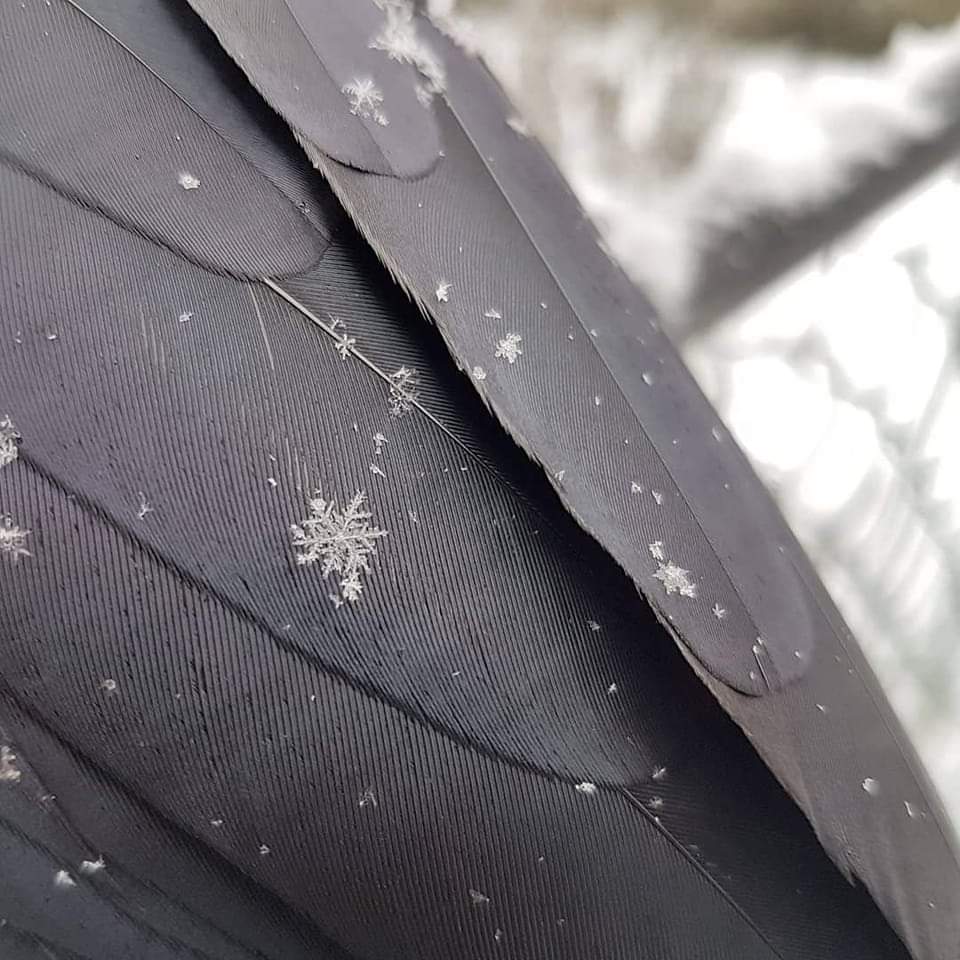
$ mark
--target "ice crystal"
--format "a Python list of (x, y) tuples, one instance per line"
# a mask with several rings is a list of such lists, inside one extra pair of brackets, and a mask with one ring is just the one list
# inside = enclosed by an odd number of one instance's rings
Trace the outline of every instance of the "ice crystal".
[(387, 436), (379, 432), (372, 437), (375, 445), (375, 455), (379, 456), (382, 455), (384, 445), (389, 442)]
[(697, 597), (697, 586), (690, 578), (690, 571), (683, 569), (672, 561), (660, 562), (653, 577), (661, 582), (668, 596), (678, 591), (684, 597), (693, 598)]
[(488, 308), (483, 315), (485, 318), (492, 319), (502, 319), (502, 315), (500, 311), (494, 308)]
[(369, 806), (376, 808), (378, 804), (376, 796), (372, 787), (367, 787), (360, 796), (359, 801), (359, 806), (361, 809)]
[(19, 528), (9, 516), (0, 519), (0, 554), (8, 554), (14, 563), (22, 556), (31, 556), (30, 552), (26, 549), (25, 542), (31, 531)]
[(649, 544), (649, 550), (652, 557), (659, 561), (663, 561), (665, 557), (663, 550), (664, 545), (662, 541), (657, 540)]
[(439, 281), (435, 291), (435, 296), (438, 303), (445, 303), (449, 302), (449, 294), (452, 284), (448, 281)]
[(0, 420), (0, 469), (18, 459), (17, 441), (22, 438), (8, 415)]
[(201, 183), (200, 179), (191, 173), (185, 171), (178, 174), (178, 183), (183, 189), (188, 191), (198, 189)]
[(479, 906), (484, 905), (490, 902), (490, 898), (480, 891), (474, 889), (470, 889), (469, 892), (470, 899), (475, 906)]
[(310, 517), (300, 524), (291, 526), (294, 547), (297, 551), (297, 564), (308, 565), (321, 561), (324, 579), (332, 573), (338, 574), (341, 600), (355, 602), (360, 598), (362, 591), (361, 575), (369, 571), (369, 557), (376, 553), (376, 540), (388, 533), (370, 524), (372, 514), (363, 509), (366, 498), (362, 491), (358, 491), (342, 511), (337, 509), (335, 500), (327, 501), (317, 496), (309, 501)]
[(389, 406), (391, 414), (396, 417), (402, 416), (410, 411), (417, 404), (419, 379), (416, 369), (402, 366), (390, 376), (390, 391)]
[(505, 359), (509, 364), (513, 364), (523, 352), (520, 346), (523, 337), (516, 333), (508, 333), (505, 337), (498, 342), (494, 357), (501, 359)]
[(727, 614), (727, 610), (718, 603), (715, 603), (712, 609), (713, 614), (718, 620), (722, 620), (726, 618)]
[(371, 78), (355, 78), (341, 88), (348, 101), (351, 113), (365, 120), (370, 120), (382, 126), (388, 125), (389, 121), (381, 109), (383, 101), (383, 94)]
[(58, 888), (65, 889), (69, 889), (76, 886), (76, 882), (70, 874), (64, 870), (58, 870), (54, 876), (54, 883)]
[(586, 795), (591, 796), (595, 795), (597, 791), (597, 788), (595, 784), (591, 782), (583, 782), (576, 784), (575, 789), (579, 792)]
[(344, 335), (337, 343), (335, 348), (342, 359), (346, 359), (353, 350), (356, 343), (356, 338)]
[(474, 366), (472, 373), (474, 378), (479, 381), (482, 381), (486, 379), (487, 375), (484, 369), (480, 366)]
[(80, 873), (87, 876), (91, 876), (101, 872), (105, 869), (106, 865), (104, 858), (100, 856), (95, 860), (85, 860), (81, 861), (79, 868)]

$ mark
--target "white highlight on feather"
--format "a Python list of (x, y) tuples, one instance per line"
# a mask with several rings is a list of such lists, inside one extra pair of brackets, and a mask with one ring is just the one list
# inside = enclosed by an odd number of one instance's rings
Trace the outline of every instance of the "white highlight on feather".
[(498, 342), (495, 352), (495, 357), (501, 359), (505, 359), (509, 364), (513, 364), (523, 353), (520, 343), (522, 342), (522, 337), (516, 333), (508, 333), (505, 337)]
[(366, 497), (364, 492), (358, 490), (342, 512), (337, 510), (335, 501), (316, 497), (308, 501), (310, 516), (299, 525), (291, 525), (293, 544), (297, 552), (296, 559), (297, 565), (311, 565), (320, 561), (324, 580), (332, 573), (338, 573), (341, 598), (345, 601), (355, 602), (360, 599), (363, 588), (360, 575), (369, 572), (369, 557), (376, 553), (376, 541), (388, 533), (370, 524), (373, 514), (363, 509)]
[(188, 191), (198, 189), (201, 184), (200, 178), (189, 172), (181, 171), (178, 176), (177, 181), (183, 189)]
[(372, 78), (355, 78), (341, 88), (348, 101), (351, 114), (363, 119), (372, 121), (382, 126), (388, 125), (389, 121), (381, 109), (384, 97)]

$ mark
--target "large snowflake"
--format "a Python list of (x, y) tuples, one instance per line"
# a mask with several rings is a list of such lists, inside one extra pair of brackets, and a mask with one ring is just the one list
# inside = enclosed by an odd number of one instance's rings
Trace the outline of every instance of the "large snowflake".
[(291, 526), (294, 547), (298, 550), (296, 560), (299, 565), (310, 565), (320, 561), (322, 565), (322, 574), (325, 579), (333, 572), (339, 575), (340, 595), (335, 597), (338, 606), (344, 601), (357, 602), (362, 592), (361, 574), (369, 571), (368, 557), (376, 553), (375, 541), (388, 533), (370, 524), (373, 514), (363, 509), (366, 500), (365, 493), (358, 491), (342, 511), (337, 510), (335, 499), (328, 501), (318, 497), (307, 502), (311, 516), (300, 524)]
[(389, 122), (381, 108), (384, 99), (383, 94), (371, 78), (356, 78), (342, 87), (343, 94), (347, 97), (350, 107), (350, 112), (362, 119), (371, 120), (382, 126), (386, 126)]
[(690, 579), (690, 571), (682, 568), (672, 561), (665, 562), (660, 562), (653, 577), (661, 582), (668, 596), (678, 591), (681, 596), (692, 598), (697, 597), (697, 584)]

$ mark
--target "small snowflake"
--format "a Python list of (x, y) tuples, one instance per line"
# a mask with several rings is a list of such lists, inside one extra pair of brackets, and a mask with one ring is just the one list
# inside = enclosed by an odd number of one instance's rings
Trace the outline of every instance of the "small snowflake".
[(416, 369), (402, 366), (390, 377), (390, 392), (389, 405), (391, 414), (396, 417), (402, 416), (410, 411), (416, 405), (418, 394), (419, 377)]
[(194, 174), (184, 171), (178, 175), (178, 183), (183, 189), (188, 191), (198, 189), (202, 183)]
[(613, 696), (617, 694), (619, 690), (617, 683), (611, 683), (607, 689), (607, 695)]
[(653, 558), (659, 561), (663, 561), (665, 558), (663, 550), (664, 545), (662, 541), (657, 540), (649, 544), (649, 552)]
[(501, 359), (505, 359), (509, 364), (513, 364), (523, 353), (520, 345), (522, 338), (518, 333), (508, 333), (505, 337), (498, 342), (494, 357)]
[(0, 468), (14, 462), (18, 457), (17, 441), (22, 438), (8, 415), (0, 420)]
[(583, 782), (576, 784), (575, 788), (578, 792), (590, 796), (597, 794), (597, 788), (595, 784), (591, 782)]
[(183, 311), (178, 317), (178, 321), (180, 324), (189, 322), (192, 319), (194, 315), (193, 311)]
[(379, 432), (372, 437), (375, 445), (375, 455), (380, 456), (382, 455), (384, 445), (389, 442), (387, 436)]
[(374, 463), (370, 463), (369, 466), (371, 473), (382, 478), (386, 478), (386, 475), (382, 469), (378, 465)]
[(353, 350), (356, 343), (356, 338), (344, 335), (337, 343), (335, 348), (342, 359), (346, 359)]
[(652, 779), (659, 782), (666, 779), (668, 772), (666, 766), (656, 766), (652, 773)]
[(383, 94), (371, 78), (356, 78), (342, 87), (342, 91), (349, 103), (351, 114), (365, 120), (370, 120), (382, 126), (388, 125), (389, 121), (381, 109), (383, 101)]
[(82, 860), (79, 867), (79, 872), (84, 875), (89, 876), (102, 872), (106, 866), (104, 858), (101, 856), (94, 860)]
[(494, 308), (488, 308), (483, 315), (485, 318), (498, 320), (502, 319), (502, 315), (500, 311)]
[(660, 506), (663, 502), (663, 495), (660, 491), (656, 490), (652, 490), (651, 493), (656, 503)]
[(600, 624), (596, 620), (591, 619), (587, 621), (588, 628), (593, 632), (600, 632), (602, 628)]
[(474, 366), (472, 372), (473, 377), (477, 380), (482, 381), (486, 379), (487, 375), (484, 369), (480, 366)]
[(490, 898), (480, 891), (474, 889), (470, 889), (469, 892), (470, 899), (475, 906), (479, 906), (487, 904), (490, 902)]
[(449, 294), (452, 287), (451, 283), (447, 281), (440, 281), (437, 286), (435, 292), (435, 296), (438, 303), (445, 303), (449, 302)]
[(139, 505), (137, 515), (138, 519), (143, 520), (149, 513), (153, 512), (153, 508), (147, 500), (143, 492), (139, 492)]
[(642, 492), (643, 488), (642, 486), (634, 481), (631, 481), (631, 494), (638, 494)]
[(378, 805), (377, 799), (373, 790), (371, 787), (367, 787), (360, 796), (359, 801), (359, 806), (361, 809), (371, 805), (375, 809)]
[(681, 596), (692, 598), (697, 597), (697, 586), (690, 578), (690, 572), (680, 567), (672, 561), (658, 563), (658, 569), (652, 576), (662, 583), (668, 596), (678, 591)]
[(713, 614), (718, 620), (722, 620), (726, 618), (727, 614), (727, 610), (718, 603), (715, 603), (712, 609)]
[(8, 516), (0, 519), (0, 554), (8, 554), (14, 563), (22, 556), (27, 557), (32, 555), (25, 547), (26, 540), (30, 533), (30, 530), (23, 530), (14, 524), (12, 519)]
[(54, 883), (58, 888), (65, 889), (76, 887), (76, 882), (70, 874), (64, 870), (58, 870), (54, 876)]
[(339, 575), (340, 592), (343, 600), (354, 602), (360, 598), (362, 591), (361, 574), (369, 571), (368, 557), (376, 553), (376, 540), (388, 533), (370, 524), (372, 514), (364, 510), (365, 494), (358, 490), (342, 512), (338, 511), (334, 500), (327, 501), (319, 497), (309, 500), (310, 517), (299, 525), (291, 526), (294, 547), (298, 550), (296, 560), (299, 565), (309, 565), (322, 560), (322, 574), (325, 579), (334, 572)]

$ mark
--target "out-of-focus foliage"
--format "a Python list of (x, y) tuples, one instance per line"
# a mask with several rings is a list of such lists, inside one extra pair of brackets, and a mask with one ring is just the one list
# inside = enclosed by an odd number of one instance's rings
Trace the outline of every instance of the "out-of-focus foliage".
[(802, 46), (858, 54), (874, 54), (886, 46), (894, 29), (905, 22), (928, 28), (951, 22), (960, 12), (960, 0), (466, 0), (465, 9), (489, 6), (537, 7), (545, 14), (553, 13), (604, 16), (630, 9), (654, 9), (662, 16), (698, 30), (744, 40), (787, 42)]

